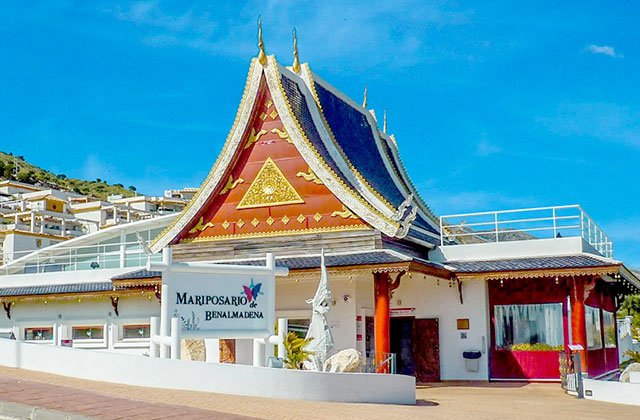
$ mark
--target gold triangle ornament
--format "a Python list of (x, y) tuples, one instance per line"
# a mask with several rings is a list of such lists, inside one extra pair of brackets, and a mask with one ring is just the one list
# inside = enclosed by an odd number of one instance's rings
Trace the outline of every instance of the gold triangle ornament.
[(237, 209), (241, 209), (304, 203), (304, 201), (284, 175), (273, 160), (269, 157), (265, 162), (237, 207)]

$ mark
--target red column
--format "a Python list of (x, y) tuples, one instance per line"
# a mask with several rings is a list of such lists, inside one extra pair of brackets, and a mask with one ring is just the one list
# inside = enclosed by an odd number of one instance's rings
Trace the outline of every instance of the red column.
[(571, 323), (573, 344), (579, 344), (585, 349), (581, 352), (582, 372), (587, 373), (588, 364), (587, 361), (587, 355), (586, 322), (585, 317), (584, 290), (585, 278), (581, 277), (573, 277), (573, 285), (571, 293), (571, 306), (572, 304)]
[[(375, 315), (374, 319), (375, 355), (375, 360), (377, 366), (387, 357), (390, 352), (390, 310), (389, 287), (389, 275), (386, 273), (374, 273), (374, 285)], [(389, 372), (387, 366), (379, 368), (378, 372), (383, 373)]]

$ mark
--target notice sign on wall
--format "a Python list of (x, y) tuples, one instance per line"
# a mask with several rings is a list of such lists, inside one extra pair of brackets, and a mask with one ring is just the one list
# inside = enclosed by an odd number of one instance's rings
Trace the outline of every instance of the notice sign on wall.
[(169, 307), (169, 313), (171, 317), (178, 317), (182, 320), (182, 336), (204, 336), (208, 337), (217, 336), (226, 337), (242, 335), (242, 330), (254, 336), (256, 331), (267, 331), (273, 328), (269, 323), (273, 323), (268, 304), (271, 297), (273, 276), (247, 275), (190, 273), (180, 272), (172, 274)]

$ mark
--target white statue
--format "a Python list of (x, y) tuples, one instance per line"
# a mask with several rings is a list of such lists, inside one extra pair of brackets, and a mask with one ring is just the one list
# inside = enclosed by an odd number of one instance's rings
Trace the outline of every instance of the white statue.
[(324, 250), (322, 250), (321, 257), (321, 279), (314, 297), (306, 302), (312, 305), (312, 315), (306, 339), (312, 338), (311, 342), (304, 348), (312, 354), (304, 364), (305, 369), (309, 370), (322, 371), (326, 360), (334, 346), (334, 343), (327, 320), (327, 316), (332, 304), (332, 297), (328, 282), (328, 276), (324, 258)]

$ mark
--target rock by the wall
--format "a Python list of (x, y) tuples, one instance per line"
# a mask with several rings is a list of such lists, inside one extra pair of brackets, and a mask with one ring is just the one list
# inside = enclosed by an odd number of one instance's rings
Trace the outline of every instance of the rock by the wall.
[(359, 372), (362, 364), (362, 356), (360, 352), (354, 349), (345, 349), (333, 355), (326, 360), (324, 364), (324, 372)]
[(205, 347), (204, 340), (200, 339), (186, 339), (181, 342), (181, 360), (202, 361), (206, 361), (206, 351)]
[(631, 363), (631, 364), (627, 366), (620, 376), (619, 381), (622, 382), (629, 382), (630, 378), (630, 372), (640, 372), (640, 363)]

